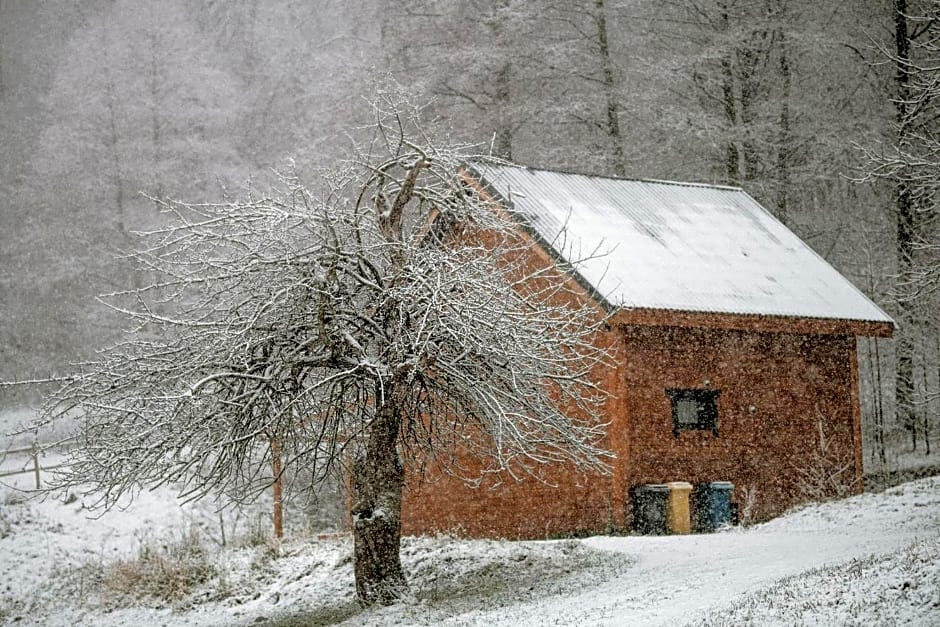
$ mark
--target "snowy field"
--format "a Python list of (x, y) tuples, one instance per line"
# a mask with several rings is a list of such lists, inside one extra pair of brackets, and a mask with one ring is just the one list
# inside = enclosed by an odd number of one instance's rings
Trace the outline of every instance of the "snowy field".
[(706, 535), (662, 537), (604, 537), (546, 542), (461, 541), (448, 538), (407, 539), (402, 554), (415, 596), (401, 605), (362, 612), (354, 602), (350, 539), (299, 533), (277, 546), (265, 539), (267, 520), (244, 514), (239, 523), (230, 511), (221, 517), (208, 505), (180, 507), (168, 492), (143, 493), (132, 505), (94, 520), (79, 498), (26, 500), (15, 490), (0, 491), (0, 623), (22, 625), (438, 625), (940, 625), (940, 476), (837, 502), (806, 507), (763, 525)]

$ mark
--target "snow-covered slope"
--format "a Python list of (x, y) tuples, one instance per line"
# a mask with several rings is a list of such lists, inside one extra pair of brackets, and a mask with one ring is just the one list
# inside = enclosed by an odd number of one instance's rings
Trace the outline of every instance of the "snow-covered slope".
[[(407, 539), (402, 556), (416, 595), (409, 603), (363, 612), (354, 603), (349, 538), (296, 537), (276, 547), (266, 543), (232, 548), (233, 529), (228, 529), (230, 547), (221, 548), (217, 515), (207, 506), (180, 508), (167, 493), (146, 493), (128, 509), (90, 520), (80, 501), (24, 502), (0, 493), (0, 622), (22, 625), (248, 625), (371, 624), (534, 625), (819, 624), (940, 625), (940, 476), (839, 502), (809, 506), (763, 525), (706, 535), (662, 537), (595, 537), (582, 540), (519, 543), (428, 538)], [(191, 537), (202, 548), (195, 557), (209, 566), (196, 583), (171, 598), (148, 595), (134, 566), (167, 549), (172, 537)]]
[[(780, 624), (793, 625), (803, 622), (785, 602), (819, 606), (819, 621), (807, 618), (808, 624), (840, 624), (877, 625), (895, 624), (874, 618), (890, 615), (871, 607), (861, 607), (857, 622), (843, 623), (838, 602), (827, 608), (827, 597), (838, 597), (840, 587), (879, 587), (902, 576), (903, 565), (892, 558), (913, 551), (923, 556), (936, 555), (940, 549), (940, 476), (899, 486), (880, 494), (866, 494), (843, 501), (809, 506), (760, 526), (714, 534), (679, 537), (600, 537), (584, 540), (588, 546), (619, 552), (637, 561), (627, 572), (591, 589), (572, 596), (544, 599), (500, 612), (476, 612), (462, 617), (483, 624), (541, 624), (539, 617), (550, 616), (560, 624), (609, 625), (674, 625), (695, 621), (707, 613), (716, 617), (714, 624), (747, 624), (747, 619), (719, 619), (736, 614), (719, 611), (741, 603), (746, 608), (772, 598), (756, 625), (772, 624), (776, 615)], [(930, 583), (909, 592), (912, 608), (886, 608), (899, 611), (901, 625), (940, 625), (939, 572), (935, 564), (925, 566), (918, 580)], [(858, 570), (851, 560), (864, 560), (883, 555), (886, 571), (875, 569), (857, 580), (848, 580), (837, 566), (846, 564), (849, 571)], [(798, 582), (804, 577), (814, 577), (815, 586), (785, 585), (782, 597), (764, 591), (781, 581)], [(819, 569), (832, 569), (820, 574)]]

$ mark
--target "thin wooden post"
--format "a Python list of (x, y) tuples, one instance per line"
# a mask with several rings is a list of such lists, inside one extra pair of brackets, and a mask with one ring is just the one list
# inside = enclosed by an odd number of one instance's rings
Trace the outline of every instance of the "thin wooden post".
[(273, 518), (274, 534), (277, 539), (281, 539), (283, 535), (283, 517), (282, 482), (282, 466), (280, 454), (280, 443), (276, 438), (272, 438), (270, 443), (272, 456), (273, 482)]
[(38, 490), (41, 489), (40, 462), (39, 464), (39, 452), (38, 447), (34, 446), (32, 450), (32, 456), (34, 468), (36, 489)]
[(221, 541), (221, 546), (226, 548), (227, 544), (225, 530), (225, 525), (223, 513), (220, 509), (219, 514), (220, 531)]

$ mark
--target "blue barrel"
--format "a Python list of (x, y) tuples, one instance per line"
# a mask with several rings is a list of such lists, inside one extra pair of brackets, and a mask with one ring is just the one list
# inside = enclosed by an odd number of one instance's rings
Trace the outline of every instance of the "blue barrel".
[(731, 498), (733, 490), (732, 482), (718, 481), (697, 485), (693, 499), (695, 512), (693, 516), (696, 523), (696, 531), (705, 532), (711, 532), (732, 522), (731, 511)]
[(662, 535), (667, 534), (667, 512), (670, 489), (667, 485), (659, 484), (648, 484), (634, 487), (632, 491), (633, 521), (634, 531), (641, 534)]

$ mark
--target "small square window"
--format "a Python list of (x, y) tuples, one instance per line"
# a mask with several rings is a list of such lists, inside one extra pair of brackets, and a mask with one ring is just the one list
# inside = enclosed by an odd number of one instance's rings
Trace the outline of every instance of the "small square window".
[(711, 430), (716, 436), (718, 433), (718, 422), (717, 399), (720, 394), (720, 390), (704, 389), (666, 389), (666, 394), (670, 399), (671, 403), (674, 435), (678, 436), (681, 430)]

